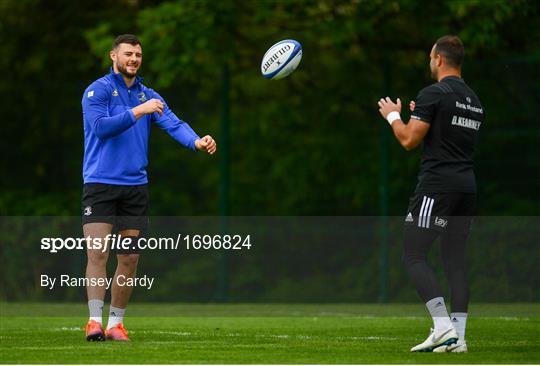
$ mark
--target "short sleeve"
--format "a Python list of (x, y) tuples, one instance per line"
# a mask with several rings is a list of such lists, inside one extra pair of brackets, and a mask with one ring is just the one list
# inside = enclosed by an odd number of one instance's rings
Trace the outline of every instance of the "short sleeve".
[(434, 117), (435, 113), (436, 107), (439, 103), (442, 92), (439, 88), (437, 88), (432, 85), (421, 90), (415, 100), (415, 108), (410, 117), (416, 119), (429, 123), (431, 123)]

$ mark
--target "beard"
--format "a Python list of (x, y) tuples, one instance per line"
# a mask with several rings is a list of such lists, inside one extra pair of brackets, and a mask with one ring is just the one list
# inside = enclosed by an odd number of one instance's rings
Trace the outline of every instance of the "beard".
[(128, 70), (128, 66), (125, 64), (117, 64), (117, 68), (120, 73), (124, 76), (130, 79), (134, 78), (137, 74), (138, 68), (134, 71), (136, 72), (129, 72)]

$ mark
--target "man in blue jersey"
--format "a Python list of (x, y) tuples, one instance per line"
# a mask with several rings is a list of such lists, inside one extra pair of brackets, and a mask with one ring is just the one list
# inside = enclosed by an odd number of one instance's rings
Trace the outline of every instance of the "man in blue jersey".
[[(142, 63), (142, 48), (137, 36), (126, 34), (115, 38), (110, 55), (113, 65), (110, 73), (92, 83), (85, 91), (82, 99), (85, 145), (83, 168), (84, 183), (82, 201), (83, 232), (86, 238), (90, 237), (86, 270), (88, 302), (90, 318), (86, 327), (86, 339), (90, 341), (109, 339), (128, 342), (127, 332), (123, 326), (123, 318), (132, 290), (124, 281), (117, 281), (118, 278), (134, 278), (139, 257), (136, 244), (138, 237), (144, 235), (148, 221), (148, 190), (147, 186), (148, 140), (152, 122), (156, 124), (182, 145), (194, 151), (203, 151), (213, 155), (216, 151), (216, 143), (210, 135), (200, 138), (187, 123), (181, 120), (172, 112), (159, 94), (142, 84), (142, 79), (136, 75)], [(106, 289), (106, 265), (108, 258), (113, 227), (117, 230), (124, 243), (133, 243), (129, 248), (115, 248), (118, 264), (111, 284), (111, 302), (108, 324), (104, 332), (102, 324), (102, 314)], [(107, 250), (103, 250), (103, 243), (109, 244)]]

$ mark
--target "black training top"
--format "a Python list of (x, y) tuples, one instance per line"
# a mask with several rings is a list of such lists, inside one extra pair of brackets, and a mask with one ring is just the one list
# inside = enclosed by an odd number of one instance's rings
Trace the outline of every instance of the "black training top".
[(473, 167), (473, 154), (477, 142), (480, 127), (485, 117), (485, 112), (476, 94), (460, 77), (450, 76), (421, 90), (415, 101), (416, 105), (411, 117), (431, 124), (430, 128), (423, 141), (422, 156), (416, 193), (447, 192), (457, 192), (476, 193), (476, 182)]

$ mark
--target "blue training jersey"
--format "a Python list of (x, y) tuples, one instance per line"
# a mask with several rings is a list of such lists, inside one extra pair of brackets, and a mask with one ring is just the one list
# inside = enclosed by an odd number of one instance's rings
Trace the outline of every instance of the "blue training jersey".
[[(138, 77), (132, 86), (128, 88), (121, 74), (117, 74), (112, 71), (108, 74), (94, 82), (85, 90), (82, 99), (82, 104), (85, 142), (84, 147), (83, 174), (84, 183), (99, 183), (119, 185), (138, 185), (147, 183), (148, 143), (152, 121), (181, 144), (195, 151), (195, 142), (199, 137), (186, 122), (179, 119), (169, 108), (163, 99), (158, 93), (142, 84), (142, 78)], [(143, 115), (137, 121), (131, 109), (153, 98), (160, 99), (164, 104), (163, 113), (160, 117), (157, 113)]]

